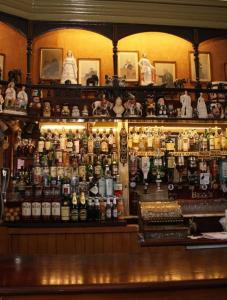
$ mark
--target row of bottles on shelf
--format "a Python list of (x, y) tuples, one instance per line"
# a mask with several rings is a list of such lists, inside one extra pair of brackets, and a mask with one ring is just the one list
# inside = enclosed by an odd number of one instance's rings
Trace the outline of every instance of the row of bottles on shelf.
[[(21, 201), (16, 201), (17, 205), (10, 208), (10, 206), (13, 202), (9, 202), (9, 206), (9, 207), (6, 207), (5, 217), (6, 221), (15, 221), (20, 220), (20, 216), (24, 220), (34, 220), (71, 221), (75, 222), (90, 221), (94, 221), (117, 220), (123, 217), (124, 212), (122, 195), (123, 193), (122, 186), (118, 175), (115, 181), (112, 176), (102, 177), (97, 180), (91, 177), (89, 182), (85, 181), (80, 181), (79, 177), (72, 177), (71, 179), (67, 177), (61, 178), (52, 178), (51, 181), (44, 181), (42, 185), (25, 185), (25, 173), (30, 173), (26, 170), (23, 169), (18, 172), (17, 176), (14, 177), (11, 197), (16, 199), (21, 198)], [(17, 206), (19, 202), (21, 205)]]
[(198, 132), (198, 130), (194, 129), (183, 129), (178, 133), (167, 132), (162, 129), (162, 127), (132, 127), (129, 129), (128, 142), (128, 148), (130, 152), (137, 151), (176, 151), (183, 152), (194, 151), (198, 151), (227, 150), (227, 132), (222, 130), (216, 129), (212, 130), (212, 128), (206, 129), (202, 132)]
[(131, 156), (129, 164), (129, 170), (130, 186), (135, 189), (137, 184), (141, 184), (144, 185), (144, 192), (147, 193), (150, 185), (154, 183), (157, 185), (157, 190), (160, 190), (161, 183), (168, 184), (170, 191), (176, 187), (179, 186), (181, 190), (183, 185), (189, 188), (189, 195), (186, 197), (193, 197), (195, 190), (212, 191), (212, 195), (223, 196), (223, 193), (227, 193), (227, 160), (224, 158), (219, 158), (203, 159), (191, 156), (187, 157), (181, 156), (176, 157), (172, 156), (154, 157), (143, 157), (139, 158), (135, 156)]
[[(100, 154), (109, 154), (117, 151), (117, 145), (116, 136), (114, 132), (113, 128), (100, 130), (92, 131), (92, 129), (87, 130), (86, 128), (80, 129), (69, 129), (68, 131), (64, 129), (54, 131), (50, 130), (42, 131), (37, 147), (37, 151), (40, 153), (45, 153), (54, 152), (57, 158), (61, 161), (62, 159), (63, 152), (66, 152), (74, 154), (81, 154), (86, 153), (99, 155)], [(19, 132), (16, 147), (16, 152), (17, 156), (33, 156), (36, 149), (36, 145), (34, 143), (31, 139), (22, 139)]]

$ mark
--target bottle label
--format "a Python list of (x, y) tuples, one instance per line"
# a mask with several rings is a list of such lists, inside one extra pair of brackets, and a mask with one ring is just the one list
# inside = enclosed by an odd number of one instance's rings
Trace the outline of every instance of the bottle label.
[(112, 196), (113, 194), (113, 179), (111, 178), (107, 178), (106, 181), (106, 196)]
[(31, 203), (29, 202), (23, 202), (22, 205), (22, 216), (26, 217), (30, 217), (31, 215)]
[(41, 153), (43, 152), (44, 146), (44, 141), (39, 141), (38, 144), (38, 152)]
[(86, 174), (86, 166), (85, 165), (81, 165), (80, 167), (79, 165), (79, 175), (82, 179)]
[(106, 217), (107, 219), (111, 219), (111, 208), (107, 208), (106, 211)]
[(62, 151), (56, 151), (56, 158), (59, 163), (62, 163)]
[(51, 214), (52, 212), (52, 216), (60, 216), (61, 213), (60, 210), (61, 207), (60, 202), (52, 202), (52, 210)]
[(42, 216), (50, 216), (51, 214), (51, 203), (49, 202), (42, 202)]
[(71, 210), (71, 220), (74, 221), (78, 221), (79, 219), (79, 212), (77, 208), (75, 208)]
[(87, 218), (87, 210), (85, 208), (81, 208), (79, 212), (79, 217), (81, 221), (85, 221)]
[(63, 184), (62, 187), (62, 194), (65, 195), (69, 195), (70, 193), (70, 184), (66, 183), (68, 184)]
[(41, 216), (41, 203), (39, 202), (33, 202), (32, 205), (32, 216), (39, 217)]
[(45, 141), (45, 148), (46, 150), (50, 150), (51, 146), (51, 142), (49, 141)]
[(114, 219), (118, 218), (118, 213), (117, 208), (114, 208), (113, 211), (113, 218), (116, 218)]
[(61, 206), (61, 217), (62, 221), (69, 221), (70, 214), (70, 210), (68, 206)]
[(81, 141), (78, 140), (74, 141), (74, 147), (75, 153), (79, 153), (80, 151), (80, 142)]
[(105, 179), (104, 178), (100, 178), (98, 182), (99, 190), (99, 194), (104, 197), (105, 195)]

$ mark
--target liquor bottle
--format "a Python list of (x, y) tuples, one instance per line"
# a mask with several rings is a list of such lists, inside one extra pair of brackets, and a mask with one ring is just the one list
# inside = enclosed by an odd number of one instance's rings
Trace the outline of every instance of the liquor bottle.
[(112, 155), (112, 159), (111, 170), (113, 178), (117, 178), (116, 177), (119, 173), (117, 158), (117, 153), (114, 152)]
[(88, 149), (88, 140), (87, 131), (85, 128), (82, 133), (81, 140), (81, 148), (83, 149), (84, 153), (87, 153)]
[(70, 215), (71, 221), (76, 222), (80, 221), (79, 220), (79, 207), (77, 199), (77, 195), (75, 191), (72, 194), (72, 204), (71, 211)]
[(32, 212), (32, 220), (36, 221), (40, 221), (41, 219), (41, 208), (42, 194), (42, 186), (35, 186), (34, 193), (34, 197), (32, 199), (32, 208), (31, 206)]
[(66, 222), (68, 222), (70, 219), (70, 195), (64, 195), (62, 200), (61, 207), (61, 221)]
[(39, 154), (36, 152), (34, 156), (34, 160), (33, 177), (33, 181), (34, 185), (40, 185), (42, 182), (42, 172), (39, 158)]
[(111, 220), (112, 215), (112, 211), (111, 206), (110, 199), (111, 198), (107, 197), (106, 206), (106, 220), (109, 221)]
[(108, 171), (105, 178), (106, 194), (107, 197), (112, 196), (113, 196), (113, 178), (110, 173), (110, 171)]
[(44, 187), (43, 192), (43, 197), (41, 205), (42, 215), (42, 219), (45, 221), (49, 221), (51, 217), (51, 198), (50, 191), (51, 191), (50, 187)]
[(95, 178), (98, 179), (102, 176), (102, 168), (100, 158), (98, 155), (95, 160), (94, 173)]
[(81, 159), (78, 170), (79, 177), (82, 181), (85, 180), (86, 180), (86, 166), (85, 161), (85, 157), (84, 154), (81, 158)]
[(60, 196), (61, 192), (60, 188), (62, 188), (56, 184), (57, 185), (52, 187), (53, 191), (52, 193), (51, 210), (51, 217), (53, 221), (60, 221), (61, 217), (61, 203)]
[(98, 181), (98, 191), (100, 196), (105, 197), (106, 195), (106, 182), (104, 177), (103, 176), (99, 178)]
[(88, 154), (93, 154), (94, 152), (94, 140), (93, 136), (92, 131), (89, 133), (88, 142)]
[(100, 145), (100, 149), (102, 154), (107, 154), (109, 150), (108, 140), (106, 135), (106, 131), (104, 131), (102, 135), (102, 137)]
[(112, 213), (112, 218), (115, 222), (118, 218), (118, 212), (117, 205), (117, 201), (116, 197), (113, 198)]
[(214, 149), (217, 150), (221, 150), (221, 137), (218, 133), (218, 132), (217, 128), (215, 131), (214, 142)]
[(100, 221), (105, 221), (106, 219), (106, 207), (105, 203), (104, 198), (101, 198), (99, 203), (100, 209)]
[(100, 148), (101, 142), (100, 133), (99, 135), (99, 131), (97, 128), (94, 141), (94, 152), (96, 155), (100, 155), (101, 150)]
[(80, 198), (79, 214), (79, 219), (81, 222), (85, 222), (87, 219), (87, 209), (86, 202), (85, 193), (83, 192), (80, 193), (80, 197), (79, 200)]
[(153, 150), (153, 148), (154, 138), (152, 133), (150, 129), (150, 127), (147, 134), (147, 150)]
[(113, 148), (115, 147), (116, 143), (116, 138), (114, 132), (112, 128), (109, 129), (108, 144), (108, 152), (111, 153), (113, 152)]
[(99, 199), (97, 196), (94, 201), (94, 220), (96, 221), (100, 221), (100, 206)]
[(120, 180), (120, 176), (118, 175), (117, 174), (116, 179), (114, 183), (114, 196), (118, 197), (116, 198), (122, 197), (123, 191), (123, 186)]
[(31, 190), (26, 190), (26, 192), (23, 198), (23, 200), (21, 206), (22, 216), (22, 220), (26, 221), (30, 221), (31, 220), (32, 212), (32, 197)]
[(210, 129), (207, 134), (208, 149), (210, 151), (214, 150), (215, 148), (215, 139), (213, 134)]
[(94, 220), (94, 202), (92, 197), (89, 197), (87, 201), (87, 221), (91, 221), (90, 222)]
[(73, 142), (74, 146), (74, 150), (75, 154), (79, 154), (80, 152), (80, 135), (78, 130), (76, 130), (76, 131)]
[(222, 151), (226, 149), (226, 138), (223, 132), (223, 130), (222, 132), (221, 130), (220, 137), (221, 143), (220, 141), (221, 145), (221, 149)]
[(124, 205), (122, 197), (119, 197), (117, 202), (117, 206), (118, 218), (119, 220), (124, 218)]

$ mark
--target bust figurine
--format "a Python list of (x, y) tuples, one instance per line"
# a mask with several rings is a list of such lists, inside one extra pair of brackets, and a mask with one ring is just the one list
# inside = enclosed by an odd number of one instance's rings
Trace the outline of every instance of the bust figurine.
[(41, 109), (40, 96), (40, 91), (36, 89), (34, 89), (32, 93), (32, 100), (29, 105), (29, 114), (37, 116), (40, 116)]
[(113, 110), (116, 115), (116, 117), (122, 117), (123, 112), (124, 114), (125, 109), (123, 105), (122, 104), (122, 99), (119, 97), (117, 97), (115, 101), (115, 106), (114, 104)]
[(5, 103), (4, 101), (5, 108), (15, 108), (16, 97), (15, 84), (14, 82), (10, 82), (8, 85), (8, 86), (5, 93)]
[(89, 112), (88, 114), (88, 109), (87, 105), (84, 105), (82, 112), (81, 112), (83, 117), (88, 117), (88, 116)]
[(167, 117), (167, 108), (165, 103), (165, 99), (164, 97), (160, 97), (158, 100), (157, 107), (157, 115), (160, 117)]
[(148, 95), (146, 99), (146, 117), (156, 117), (155, 110), (156, 112), (156, 105), (154, 100), (154, 96), (152, 95)]
[(184, 94), (180, 96), (180, 101), (182, 105), (181, 110), (181, 117), (184, 118), (192, 118), (192, 110), (191, 101), (191, 97), (189, 96), (187, 91), (186, 90)]
[(61, 110), (61, 114), (62, 116), (66, 116), (66, 117), (70, 116), (70, 112), (69, 105), (66, 103), (64, 103)]
[(4, 99), (2, 95), (2, 90), (0, 86), (0, 114), (3, 110), (3, 107)]
[(23, 110), (25, 111), (27, 107), (28, 101), (28, 96), (25, 90), (25, 86), (22, 86), (22, 87), (21, 91), (18, 92), (17, 97), (17, 107), (20, 109), (18, 110)]
[(76, 59), (75, 59), (71, 50), (68, 50), (67, 53), (66, 57), (64, 60), (63, 65), (63, 69), (61, 79), (61, 83), (64, 84), (70, 81), (71, 84), (77, 84), (77, 66)]
[(207, 109), (204, 98), (203, 97), (203, 93), (200, 93), (200, 97), (198, 98), (197, 105), (197, 110), (198, 118), (207, 118), (208, 116)]
[(135, 96), (133, 94), (129, 94), (128, 100), (125, 102), (124, 106), (126, 110), (125, 112), (125, 116), (130, 117), (142, 116), (142, 107), (141, 103), (137, 102)]
[(73, 106), (72, 111), (72, 117), (80, 117), (80, 112), (78, 106)]
[(49, 101), (44, 101), (43, 106), (43, 117), (47, 117), (47, 118), (51, 117), (51, 106)]

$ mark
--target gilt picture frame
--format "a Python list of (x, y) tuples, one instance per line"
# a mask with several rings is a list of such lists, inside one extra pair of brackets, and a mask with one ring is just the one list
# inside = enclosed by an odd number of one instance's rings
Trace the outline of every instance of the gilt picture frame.
[(79, 59), (78, 60), (78, 83), (82, 85), (83, 86), (87, 86), (92, 85), (96, 86), (100, 85), (101, 60), (98, 58), (88, 59), (90, 58), (81, 58)]
[(5, 79), (4, 75), (6, 74), (4, 74), (5, 68), (5, 54), (0, 53), (0, 80), (4, 80)]
[(119, 51), (118, 54), (118, 76), (124, 78), (126, 82), (138, 82), (139, 80), (139, 68), (138, 63), (139, 59), (139, 55), (137, 51)]
[(61, 79), (63, 64), (63, 49), (61, 48), (41, 48), (40, 51), (40, 79), (43, 80), (59, 80)]
[[(211, 54), (208, 52), (199, 52), (199, 77), (201, 82), (208, 82), (212, 81), (211, 66)], [(194, 52), (189, 52), (190, 71), (190, 77), (192, 82), (195, 82), (196, 80), (195, 64), (194, 57)]]
[(176, 79), (176, 62), (174, 61), (154, 61), (155, 73), (155, 80), (157, 85), (165, 85), (165, 87), (169, 88), (173, 88), (174, 86), (174, 82)]

